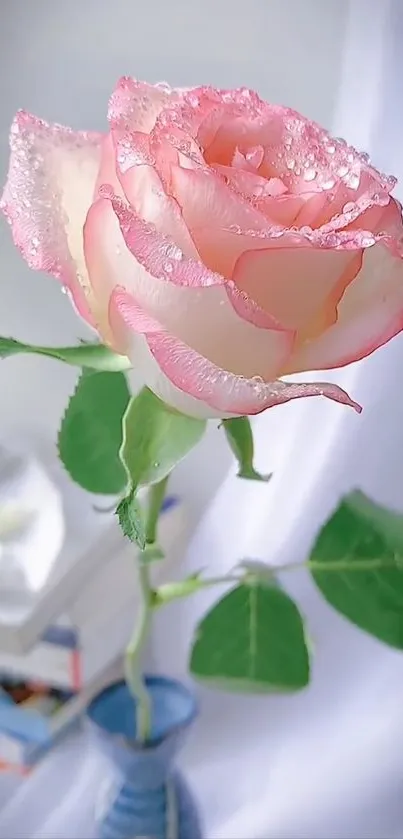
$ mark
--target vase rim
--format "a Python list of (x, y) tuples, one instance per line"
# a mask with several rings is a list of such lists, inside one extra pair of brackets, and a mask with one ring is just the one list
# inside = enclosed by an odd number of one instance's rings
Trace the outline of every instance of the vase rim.
[[(162, 714), (165, 719), (161, 718), (161, 712), (156, 711), (152, 733), (148, 746), (155, 746), (171, 737), (179, 731), (188, 727), (198, 714), (198, 703), (192, 691), (180, 681), (174, 678), (151, 674), (145, 674), (144, 679), (146, 686), (150, 693), (152, 698), (156, 696), (161, 692), (169, 696), (178, 698), (179, 704), (174, 709), (173, 720), (169, 721), (169, 714)], [(133, 730), (133, 737), (127, 737), (123, 731), (113, 730), (102, 718), (106, 699), (116, 697), (122, 691), (128, 695), (134, 704), (134, 699), (131, 695), (126, 681), (122, 678), (106, 686), (89, 704), (87, 708), (87, 717), (92, 727), (99, 731), (108, 732), (112, 737), (120, 739), (125, 738), (133, 748), (139, 745)], [(141, 744), (142, 749), (146, 744)]]

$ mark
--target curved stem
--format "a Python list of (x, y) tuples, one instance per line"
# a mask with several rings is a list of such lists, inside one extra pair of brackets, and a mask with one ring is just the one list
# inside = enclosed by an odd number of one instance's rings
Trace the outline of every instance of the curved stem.
[[(151, 700), (143, 679), (141, 664), (141, 653), (146, 642), (151, 623), (153, 603), (148, 564), (142, 551), (138, 559), (138, 583), (140, 598), (139, 613), (125, 655), (125, 677), (128, 685), (136, 702), (136, 738), (144, 744), (150, 737), (152, 725), (152, 713)], [(152, 544), (156, 541), (158, 518), (163, 502), (168, 478), (164, 479), (150, 488), (149, 501), (145, 524), (146, 544)]]

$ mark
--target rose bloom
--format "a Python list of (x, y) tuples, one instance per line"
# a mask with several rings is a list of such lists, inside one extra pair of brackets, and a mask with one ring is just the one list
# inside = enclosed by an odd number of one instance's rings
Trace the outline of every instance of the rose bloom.
[(210, 417), (254, 414), (290, 399), (318, 394), (358, 407), (336, 384), (283, 382), (278, 378), (305, 371), (340, 367), (368, 355), (403, 329), (402, 215), (400, 205), (389, 195), (396, 179), (379, 174), (364, 156), (289, 108), (268, 104), (248, 89), (220, 90), (206, 87), (173, 91), (166, 85), (149, 85), (123, 77), (109, 100), (109, 130), (106, 134), (80, 132), (47, 123), (23, 111), (18, 113), (12, 126), (10, 167), (2, 203), (16, 243), (30, 267), (53, 274), (66, 287), (79, 313), (111, 348), (127, 356), (146, 384), (168, 404), (190, 415)]

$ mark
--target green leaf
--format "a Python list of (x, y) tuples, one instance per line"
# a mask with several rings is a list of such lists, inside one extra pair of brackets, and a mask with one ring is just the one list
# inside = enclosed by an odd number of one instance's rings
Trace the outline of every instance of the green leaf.
[(191, 654), (190, 668), (193, 675), (224, 689), (244, 692), (267, 693), (277, 691), (294, 691), (305, 687), (309, 681), (309, 655), (305, 639), (303, 620), (296, 605), (280, 587), (268, 585), (261, 581), (249, 584), (242, 584), (233, 589), (220, 600), (202, 620), (197, 630)]
[(201, 439), (206, 429), (206, 420), (191, 418), (172, 411), (148, 389), (144, 388), (140, 393), (131, 399), (123, 420), (123, 441), (120, 453), (121, 460), (126, 469), (130, 489), (135, 491), (141, 485), (155, 484), (167, 476), (173, 468)]
[(58, 439), (59, 456), (65, 468), (75, 482), (88, 491), (101, 494), (117, 494), (123, 491), (126, 485), (126, 474), (118, 454), (122, 443), (122, 420), (128, 404), (130, 396), (126, 379), (123, 373), (95, 372), (84, 371), (78, 381), (76, 389), (70, 400), (61, 424)]
[(121, 500), (117, 507), (116, 512), (124, 535), (139, 546), (142, 551), (146, 546), (146, 538), (144, 522), (141, 507), (133, 492), (130, 495)]
[(254, 446), (252, 429), (248, 417), (243, 416), (235, 418), (223, 420), (223, 425), (226, 436), (231, 449), (238, 461), (239, 467), (238, 476), (245, 479), (261, 481), (269, 481), (272, 475), (263, 475), (255, 470), (253, 463), (254, 455)]
[(313, 579), (328, 603), (357, 626), (391, 646), (403, 650), (403, 516), (377, 505), (361, 492), (355, 492), (345, 497), (336, 511), (322, 529), (312, 550), (309, 565)]
[(26, 353), (46, 356), (74, 366), (91, 368), (96, 370), (115, 371), (120, 371), (131, 368), (129, 359), (113, 352), (106, 346), (98, 343), (82, 343), (78, 346), (70, 347), (45, 347), (26, 344), (11, 338), (0, 337), (0, 358), (6, 358), (13, 355)]

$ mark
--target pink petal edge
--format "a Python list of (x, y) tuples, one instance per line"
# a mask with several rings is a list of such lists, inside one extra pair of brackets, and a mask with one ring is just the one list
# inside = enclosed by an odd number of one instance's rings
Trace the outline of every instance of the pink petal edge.
[(194, 398), (204, 402), (215, 410), (238, 415), (251, 415), (260, 413), (270, 407), (287, 402), (292, 399), (320, 395), (353, 407), (359, 414), (362, 409), (339, 386), (328, 383), (286, 383), (278, 380), (274, 382), (265, 382), (234, 375), (216, 366), (184, 343), (167, 333), (155, 319), (148, 316), (137, 304), (134, 298), (122, 289), (116, 288), (112, 294), (109, 308), (116, 311), (129, 329), (144, 335), (151, 353), (162, 371), (175, 387)]
[(200, 287), (215, 285), (224, 285), (230, 302), (238, 316), (262, 329), (274, 329), (287, 331), (284, 326), (269, 314), (264, 311), (245, 293), (238, 290), (232, 281), (228, 281), (221, 275), (211, 271), (199, 261), (185, 255), (171, 239), (159, 233), (153, 225), (144, 221), (124, 202), (114, 194), (107, 184), (100, 189), (100, 196), (110, 201), (119, 222), (123, 237), (128, 248), (137, 260), (152, 276), (181, 286)]
[(10, 133), (11, 154), (7, 181), (0, 202), (0, 207), (11, 226), (14, 243), (31, 269), (45, 272), (52, 275), (64, 284), (77, 311), (93, 327), (94, 320), (86, 299), (84, 290), (80, 283), (74, 256), (70, 253), (60, 193), (60, 185), (57, 180), (59, 170), (51, 158), (52, 154), (66, 155), (72, 161), (75, 154), (88, 153), (89, 158), (99, 158), (103, 135), (95, 132), (78, 132), (58, 124), (51, 124), (21, 109), (15, 116)]

